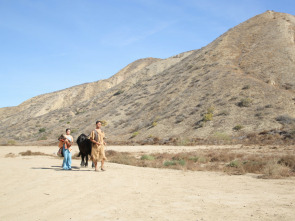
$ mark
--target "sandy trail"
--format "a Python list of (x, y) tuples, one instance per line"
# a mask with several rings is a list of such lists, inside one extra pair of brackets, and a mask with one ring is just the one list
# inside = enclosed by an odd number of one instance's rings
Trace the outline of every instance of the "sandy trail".
[[(195, 221), (200, 220), (293, 220), (295, 216), (295, 179), (268, 180), (258, 179), (252, 174), (237, 176), (230, 176), (222, 173), (181, 171), (164, 169), (141, 168), (110, 163), (106, 163), (107, 172), (95, 172), (90, 168), (79, 168), (80, 160), (72, 161), (73, 171), (61, 171), (62, 159), (48, 156), (28, 156), (4, 157), (9, 153), (17, 153), (28, 150), (37, 151), (51, 154), (56, 152), (57, 147), (0, 147), (1, 168), (0, 173), (1, 180), (0, 185), (0, 220), (109, 220), (191, 220)], [(189, 148), (203, 148), (201, 147), (161, 147), (157, 146), (145, 147), (107, 147), (119, 151), (137, 151), (149, 152), (170, 150), (177, 152)], [(74, 145), (74, 152), (78, 150)]]

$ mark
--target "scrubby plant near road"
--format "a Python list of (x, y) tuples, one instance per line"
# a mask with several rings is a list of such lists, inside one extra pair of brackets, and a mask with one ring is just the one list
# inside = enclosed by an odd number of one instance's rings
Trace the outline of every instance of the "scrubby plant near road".
[(194, 157), (189, 157), (189, 160), (195, 162), (197, 162), (199, 158), (198, 156), (192, 156)]
[(239, 167), (241, 163), (239, 162), (241, 161), (235, 160), (233, 161), (231, 161), (227, 166), (231, 167), (235, 167), (235, 168)]
[(28, 151), (18, 153), (22, 156), (51, 156), (53, 155), (42, 153), (44, 152), (34, 152), (30, 150), (26, 150)]
[(252, 99), (248, 98), (244, 98), (239, 101), (237, 105), (240, 107), (250, 107), (252, 105), (253, 101)]
[(14, 140), (8, 140), (7, 143), (7, 145), (15, 145), (16, 143), (16, 141)]
[(172, 166), (179, 165), (184, 166), (186, 163), (186, 161), (182, 159), (180, 160), (169, 160), (165, 161), (163, 165), (166, 166)]
[(148, 155), (143, 155), (143, 157), (142, 155), (140, 159), (143, 160), (155, 160), (154, 156)]
[(163, 165), (166, 166), (176, 165), (176, 161), (165, 161)]
[(226, 133), (224, 132), (217, 132), (219, 131), (216, 132), (212, 135), (209, 137), (209, 140), (214, 142), (214, 143), (218, 142), (218, 143), (222, 142), (220, 143), (230, 143), (232, 141), (232, 137)]
[(183, 138), (185, 139), (177, 139), (176, 143), (174, 144), (177, 146), (186, 146), (191, 144), (191, 140), (187, 138)]
[(279, 178), (283, 176), (284, 177), (288, 177), (290, 174), (290, 169), (287, 167), (283, 165), (278, 164), (275, 160), (271, 161), (268, 161), (264, 167), (263, 168), (263, 176), (262, 174), (261, 178)]
[[(106, 151), (106, 154), (110, 162), (132, 165), (141, 167), (164, 168), (183, 170), (184, 169), (195, 171), (220, 171), (232, 174), (239, 174), (252, 173), (259, 174), (259, 178), (281, 178), (291, 176), (295, 176), (295, 154), (287, 154), (283, 155), (280, 151), (271, 154), (264, 152), (258, 155), (256, 154), (244, 152), (242, 149), (240, 153), (237, 149), (218, 149), (214, 150), (200, 150), (192, 152), (183, 152), (174, 154), (170, 153), (155, 153), (148, 155), (143, 155), (140, 159), (134, 153), (110, 151)], [(147, 160), (151, 158), (154, 160)]]

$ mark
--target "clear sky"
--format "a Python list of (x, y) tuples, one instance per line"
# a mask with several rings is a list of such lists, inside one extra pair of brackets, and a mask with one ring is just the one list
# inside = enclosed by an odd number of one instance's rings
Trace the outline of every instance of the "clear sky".
[(229, 29), (250, 18), (267, 10), (272, 10), (295, 15), (295, 0), (167, 0), (0, 0), (0, 107), (15, 106), (30, 98), (38, 95), (63, 89), (80, 84), (108, 78), (130, 63), (138, 59), (147, 57), (166, 58), (187, 51), (204, 47)]

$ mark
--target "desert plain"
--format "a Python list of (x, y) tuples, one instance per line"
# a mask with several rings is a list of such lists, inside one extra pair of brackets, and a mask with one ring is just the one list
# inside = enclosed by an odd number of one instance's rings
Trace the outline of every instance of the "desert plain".
[[(72, 171), (65, 171), (61, 170), (62, 158), (56, 158), (57, 146), (1, 146), (0, 151), (1, 178), (0, 187), (0, 220), (8, 221), (17, 220), (32, 221), (43, 220), (127, 220), (190, 220), (194, 221), (207, 220), (294, 220), (295, 214), (295, 177), (290, 177), (279, 179), (259, 179), (257, 174), (231, 175), (221, 172), (162, 169), (130, 166), (106, 162), (106, 172), (94, 172), (90, 165), (86, 168), (80, 168), (80, 160), (72, 159)], [(192, 147), (172, 146), (108, 146), (106, 150), (140, 153), (171, 152), (175, 153), (200, 149), (231, 148), (233, 146), (196, 146)], [(45, 156), (22, 156), (18, 153), (29, 150), (49, 154)], [(78, 147), (73, 145), (73, 154), (78, 152)]]

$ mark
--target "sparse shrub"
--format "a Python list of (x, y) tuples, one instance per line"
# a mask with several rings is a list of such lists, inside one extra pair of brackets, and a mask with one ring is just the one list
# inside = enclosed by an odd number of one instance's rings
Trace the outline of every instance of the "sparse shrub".
[(289, 83), (287, 83), (281, 86), (286, 89), (287, 90), (288, 90), (292, 89), (293, 85)]
[(7, 143), (7, 145), (15, 145), (16, 143), (16, 141), (14, 140), (8, 140)]
[(189, 65), (188, 64), (187, 69), (191, 69), (193, 66), (194, 65)]
[(209, 107), (207, 110), (207, 111), (203, 116), (202, 120), (203, 122), (212, 121), (213, 117), (214, 107)]
[(195, 130), (196, 129), (204, 127), (204, 123), (201, 119), (200, 121), (197, 121), (194, 125)]
[(67, 124), (70, 124), (70, 121), (68, 121)]
[(116, 92), (113, 96), (116, 96), (121, 94), (125, 91), (122, 90), (120, 90)]
[(178, 164), (182, 166), (184, 166), (186, 163), (186, 161), (182, 159), (178, 161)]
[(198, 162), (201, 163), (207, 163), (208, 161), (208, 159), (206, 157), (202, 156), (201, 155), (198, 159)]
[(46, 129), (44, 128), (40, 128), (39, 131), (39, 133), (42, 133), (46, 131)]
[(242, 129), (244, 127), (241, 125), (236, 125), (233, 129), (233, 130), (238, 131)]
[(252, 99), (248, 98), (243, 98), (243, 100), (242, 98), (238, 104), (239, 107), (250, 107), (253, 102)]
[(190, 156), (189, 160), (196, 162), (198, 161), (199, 157), (195, 156), (191, 157)]
[(240, 161), (236, 160), (232, 161), (226, 166), (232, 167), (235, 167), (236, 168), (240, 166)]
[(283, 115), (276, 118), (276, 120), (280, 123), (284, 125), (285, 124), (291, 124), (295, 123), (295, 119), (287, 115)]
[(212, 105), (211, 108), (210, 106), (207, 110), (207, 113), (212, 113), (212, 115), (215, 109)]
[(30, 150), (25, 151), (27, 152), (20, 152), (19, 154), (22, 156), (51, 156), (53, 155), (42, 153), (44, 152), (34, 152)]
[(186, 146), (190, 144), (191, 143), (189, 139), (185, 138), (186, 139), (181, 139), (177, 140), (176, 145), (179, 146)]
[(102, 125), (103, 126), (107, 126), (108, 124), (106, 120), (100, 120)]
[(81, 111), (77, 110), (75, 114), (76, 115), (78, 115), (84, 113), (86, 111)]
[(164, 164), (164, 166), (169, 166), (176, 165), (176, 161), (165, 161)]
[(46, 135), (44, 133), (42, 136), (37, 139), (40, 140), (47, 140), (48, 139)]
[(77, 129), (73, 129), (72, 128), (71, 133), (75, 133), (79, 130)]
[(180, 114), (182, 115), (178, 115), (176, 118), (175, 124), (176, 122), (177, 124), (180, 123), (186, 118), (184, 114)]
[(205, 122), (210, 121), (212, 121), (213, 117), (213, 113), (207, 113), (205, 114), (204, 115), (202, 120)]
[(245, 171), (249, 173), (259, 173), (263, 169), (265, 164), (264, 160), (258, 159), (250, 159), (252, 158), (248, 159), (250, 160), (244, 161), (242, 165)]
[(144, 155), (139, 159), (144, 160), (155, 160), (154, 156), (148, 155)]
[(293, 155), (285, 155), (287, 156), (282, 156), (278, 161), (277, 163), (281, 165), (283, 165), (288, 167), (294, 171), (295, 173), (295, 156)]
[(241, 89), (245, 90), (250, 89), (250, 85), (246, 85)]
[(264, 107), (266, 108), (272, 108), (274, 106), (270, 104), (269, 104)]
[(263, 114), (260, 112), (258, 113), (256, 113), (255, 116), (261, 119), (263, 118)]
[(226, 141), (230, 141), (231, 139), (231, 138), (228, 134), (220, 132), (215, 132), (212, 137), (209, 137), (214, 140)]
[(263, 176), (260, 178), (272, 178), (277, 179), (282, 177), (286, 177), (289, 176), (290, 172), (290, 169), (288, 167), (277, 164), (278, 163), (274, 160), (272, 161), (268, 161), (263, 170)]
[(9, 153), (5, 155), (5, 158), (13, 158), (17, 156), (13, 153)]
[(143, 167), (166, 168), (196, 170), (219, 171), (223, 171), (232, 174), (241, 174), (250, 173), (263, 174), (260, 178), (279, 178), (291, 176), (294, 176), (295, 158), (294, 154), (283, 156), (278, 152), (274, 155), (269, 155), (269, 153), (262, 153), (259, 155), (242, 151), (238, 153), (236, 149), (226, 150), (200, 150), (193, 152), (184, 152), (175, 154), (169, 153), (158, 153), (151, 155), (143, 155), (140, 159), (135, 156), (134, 153), (110, 151), (106, 152), (107, 156), (111, 162), (137, 166)]
[(137, 137), (136, 136), (140, 133), (138, 131), (134, 132), (131, 136), (131, 138)]
[(157, 121), (154, 121), (151, 126), (153, 127), (157, 126)]
[(229, 115), (229, 111), (225, 110), (221, 111), (219, 114), (218, 112), (218, 116), (228, 116)]

